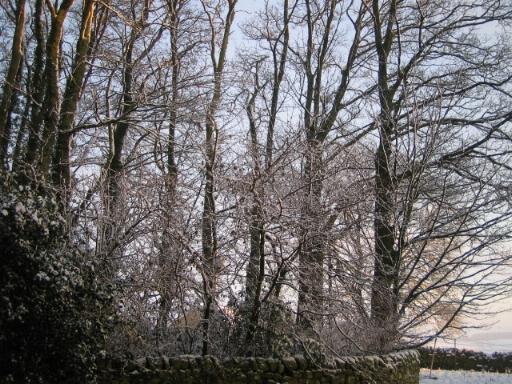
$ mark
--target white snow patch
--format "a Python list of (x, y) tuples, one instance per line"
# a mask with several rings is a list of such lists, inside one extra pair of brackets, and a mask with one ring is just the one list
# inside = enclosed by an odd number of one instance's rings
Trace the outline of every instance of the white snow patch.
[(20, 214), (24, 214), (26, 211), (26, 209), (24, 205), (20, 202), (19, 201), (16, 205), (15, 209), (16, 213)]
[(40, 281), (46, 281), (46, 282), (50, 281), (50, 278), (45, 272), (41, 271), (36, 274), (35, 278)]
[(432, 383), (441, 384), (512, 384), (512, 374), (497, 373), (489, 372), (459, 371), (435, 370), (432, 371), (432, 378), (429, 377), (430, 369), (421, 369), (420, 374), (420, 384), (434, 384)]

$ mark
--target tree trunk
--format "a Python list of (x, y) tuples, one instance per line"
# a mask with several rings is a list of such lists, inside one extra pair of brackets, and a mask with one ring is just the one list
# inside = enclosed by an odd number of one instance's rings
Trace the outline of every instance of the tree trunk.
[(278, 49), (279, 41), (274, 42), (272, 49), (273, 71), (272, 95), (270, 106), (270, 112), (265, 145), (263, 172), (260, 163), (260, 154), (256, 119), (254, 118), (255, 101), (259, 91), (258, 76), (259, 67), (256, 63), (255, 89), (246, 107), (246, 111), (250, 126), (251, 149), (254, 165), (253, 205), (250, 212), (249, 227), (250, 251), (246, 271), (246, 289), (245, 296), (248, 327), (245, 339), (246, 351), (250, 355), (252, 350), (251, 346), (258, 326), (261, 309), (261, 293), (265, 275), (265, 219), (264, 215), (265, 189), (263, 178), (270, 179), (274, 148), (274, 134), (279, 104), (280, 91), (286, 65), (289, 40), (289, 0), (284, 0), (283, 5), (282, 51), (279, 55)]
[(299, 256), (299, 291), (297, 323), (301, 329), (307, 332), (320, 325), (323, 312), (324, 257), (326, 239), (323, 232), (323, 219), (321, 202), (323, 183), (322, 144), (314, 139), (308, 139), (308, 151), (306, 155), (305, 174), (304, 178), (306, 183), (303, 212), (303, 231)]
[(18, 0), (16, 11), (16, 23), (12, 46), (12, 54), (4, 84), (3, 89), (2, 99), (0, 103), (0, 166), (6, 169), (8, 168), (7, 159), (7, 155), (10, 137), (10, 129), (8, 121), (12, 103), (13, 95), (16, 91), (18, 84), (17, 78), (23, 56), (24, 36), (25, 12), (25, 0)]
[[(27, 130), (30, 118), (30, 107), (31, 103), (26, 98), (21, 119), (21, 120), (17, 134), (13, 152), (12, 157), (12, 170), (17, 172), (23, 170), (23, 152), (25, 148), (26, 144)], [(31, 94), (32, 89), (31, 82), (31, 73), (30, 68), (27, 68), (27, 77), (25, 91), (27, 94)], [(20, 66), (19, 77), (23, 76), (22, 75), (22, 66)]]
[(375, 347), (380, 352), (384, 352), (392, 348), (392, 344), (396, 338), (397, 326), (397, 311), (398, 299), (395, 288), (398, 277), (400, 258), (399, 252), (395, 250), (396, 238), (394, 224), (394, 213), (396, 208), (393, 198), (394, 185), (391, 164), (393, 153), (391, 138), (396, 129), (393, 114), (396, 106), (393, 100), (395, 91), (389, 86), (388, 69), (387, 64), (394, 35), (393, 29), (397, 4), (396, 0), (390, 1), (387, 17), (387, 23), (385, 33), (382, 32), (382, 25), (381, 12), (378, 0), (373, 0), (373, 11), (375, 42), (378, 60), (378, 91), (381, 112), (378, 121), (380, 140), (375, 156), (375, 188), (374, 225), (374, 245), (375, 249), (374, 264), (374, 275), (371, 299), (371, 319), (376, 331), (377, 338)]
[(123, 168), (122, 157), (125, 139), (129, 129), (130, 125), (128, 120), (130, 113), (134, 107), (134, 103), (132, 94), (133, 72), (133, 65), (132, 58), (136, 32), (133, 28), (131, 38), (126, 51), (123, 75), (123, 95), (121, 111), (122, 118), (117, 124), (111, 133), (109, 139), (110, 143), (109, 154), (104, 166), (105, 182), (104, 205), (104, 214), (106, 219), (100, 252), (104, 258), (105, 268), (108, 270), (117, 269), (110, 265), (109, 257), (116, 245), (118, 219), (118, 210), (121, 190), (120, 179)]
[(24, 157), (25, 165), (27, 169), (34, 166), (39, 160), (39, 152), (41, 141), (40, 134), (43, 123), (42, 107), (46, 86), (44, 79), (44, 73), (45, 61), (44, 57), (45, 49), (44, 23), (43, 18), (43, 0), (36, 0), (35, 4), (34, 23), (35, 29), (34, 34), (36, 41), (36, 46), (34, 51), (33, 72), (31, 83), (32, 95), (30, 103), (30, 107), (29, 136)]
[(396, 335), (397, 327), (396, 321), (397, 309), (397, 298), (395, 294), (395, 282), (399, 269), (399, 254), (395, 249), (395, 233), (393, 221), (394, 206), (393, 201), (393, 183), (390, 172), (389, 161), (392, 155), (391, 146), (389, 140), (390, 126), (381, 128), (381, 141), (375, 157), (375, 182), (376, 194), (374, 220), (374, 240), (375, 246), (374, 277), (371, 300), (371, 315), (373, 323), (377, 330), (378, 348), (383, 352), (390, 347), (389, 343), (393, 341)]
[(204, 283), (205, 295), (205, 306), (203, 326), (203, 341), (202, 352), (204, 356), (208, 353), (208, 332), (211, 308), (214, 293), (216, 286), (216, 282), (219, 265), (217, 250), (216, 219), (216, 214), (214, 192), (214, 184), (215, 180), (214, 175), (217, 139), (216, 124), (212, 115), (207, 116), (206, 131), (206, 155), (207, 155), (205, 168), (206, 178), (204, 193), (202, 221), (202, 251), (205, 264), (204, 269), (204, 275), (207, 279)]
[(121, 183), (124, 166), (122, 158), (126, 136), (130, 128), (129, 115), (135, 110), (136, 102), (133, 97), (133, 68), (136, 61), (133, 57), (135, 45), (139, 36), (143, 33), (148, 15), (149, 0), (145, 0), (138, 21), (133, 14), (133, 23), (129, 38), (126, 44), (126, 50), (124, 54), (123, 73), (122, 105), (120, 109), (120, 118), (115, 127), (109, 131), (109, 152), (108, 157), (103, 167), (103, 172), (105, 179), (105, 187), (103, 199), (105, 220), (103, 224), (102, 237), (98, 252), (103, 259), (104, 268), (109, 276), (113, 276), (119, 267), (112, 260), (120, 259), (113, 254), (119, 246), (118, 240), (120, 224), (119, 220), (122, 187)]
[(87, 61), (91, 40), (95, 9), (96, 0), (85, 0), (83, 7), (83, 11), (80, 32), (80, 36), (77, 42), (76, 52), (70, 76), (67, 80), (63, 101), (61, 107), (55, 151), (53, 157), (52, 181), (59, 191), (59, 197), (64, 207), (67, 207), (71, 185), (70, 164), (70, 153), (72, 137), (72, 130), (78, 102), (80, 97), (85, 73), (87, 66)]
[(172, 230), (173, 220), (176, 209), (176, 201), (178, 170), (175, 157), (176, 147), (175, 140), (177, 121), (178, 90), (180, 71), (180, 56), (178, 50), (178, 41), (180, 0), (167, 0), (169, 19), (169, 25), (171, 53), (172, 76), (171, 83), (171, 92), (169, 104), (169, 129), (167, 153), (167, 162), (166, 199), (164, 202), (166, 215), (164, 219), (164, 226), (162, 244), (159, 257), (159, 272), (161, 277), (159, 285), (160, 297), (159, 310), (157, 324), (157, 347), (167, 335), (168, 318), (173, 298), (173, 286), (177, 277), (174, 273), (179, 267), (179, 262), (176, 258), (177, 253), (176, 246), (172, 240)]
[(46, 59), (44, 80), (46, 83), (46, 90), (42, 110), (44, 122), (44, 128), (42, 142), (41, 156), (39, 166), (40, 173), (44, 178), (48, 177), (51, 161), (53, 155), (56, 137), (56, 133), (59, 121), (60, 94), (59, 85), (59, 80), (61, 60), (61, 46), (65, 19), (74, 1), (75, 0), (64, 0), (59, 8), (58, 13), (55, 9), (51, 8), (52, 18), (51, 27), (47, 42), (46, 51)]
[(228, 0), (228, 10), (224, 22), (222, 40), (218, 57), (215, 53), (216, 41), (216, 28), (211, 14), (208, 14), (211, 31), (211, 43), (210, 47), (214, 80), (212, 97), (207, 107), (205, 127), (205, 145), (206, 149), (205, 168), (205, 181), (202, 220), (202, 248), (204, 264), (203, 283), (205, 302), (203, 321), (203, 333), (202, 354), (207, 355), (209, 347), (209, 326), (212, 302), (215, 294), (217, 276), (220, 264), (217, 252), (216, 213), (214, 191), (215, 181), (214, 174), (217, 151), (218, 129), (215, 117), (221, 98), (221, 91), (223, 71), (227, 52), (230, 32), (235, 13), (235, 7), (237, 0)]

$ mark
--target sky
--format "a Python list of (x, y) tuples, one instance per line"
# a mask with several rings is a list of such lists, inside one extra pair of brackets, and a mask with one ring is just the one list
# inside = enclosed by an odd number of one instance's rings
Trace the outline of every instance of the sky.
[(512, 352), (512, 305), (509, 299), (507, 302), (503, 302), (498, 308), (508, 311), (489, 316), (486, 320), (474, 321), (474, 325), (482, 328), (469, 329), (465, 331), (465, 335), (458, 337), (456, 341), (442, 341), (438, 340), (437, 346), (444, 347), (454, 347), (486, 352), (486, 353), (499, 352)]

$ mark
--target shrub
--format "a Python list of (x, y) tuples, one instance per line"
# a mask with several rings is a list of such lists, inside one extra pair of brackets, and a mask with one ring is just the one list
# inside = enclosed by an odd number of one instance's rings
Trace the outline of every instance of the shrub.
[(12, 174), (1, 174), (0, 182), (0, 380), (5, 383), (82, 383), (94, 381), (95, 359), (102, 349), (103, 330), (108, 314), (109, 295), (99, 287), (95, 278), (93, 262), (87, 260), (85, 253), (71, 244), (65, 230), (65, 225), (53, 192), (42, 184), (33, 183), (29, 186), (18, 182)]

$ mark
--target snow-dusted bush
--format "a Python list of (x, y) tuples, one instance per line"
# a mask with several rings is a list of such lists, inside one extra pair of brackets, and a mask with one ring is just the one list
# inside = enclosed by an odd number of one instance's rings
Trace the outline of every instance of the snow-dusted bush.
[(71, 244), (65, 232), (65, 226), (53, 193), (42, 184), (33, 183), (29, 185), (18, 182), (12, 174), (1, 174), (0, 180), (0, 381), (23, 383), (82, 383), (94, 381), (95, 359), (102, 347), (104, 320), (107, 316), (106, 305), (109, 295), (99, 287), (94, 276), (94, 267), (83, 252)]

